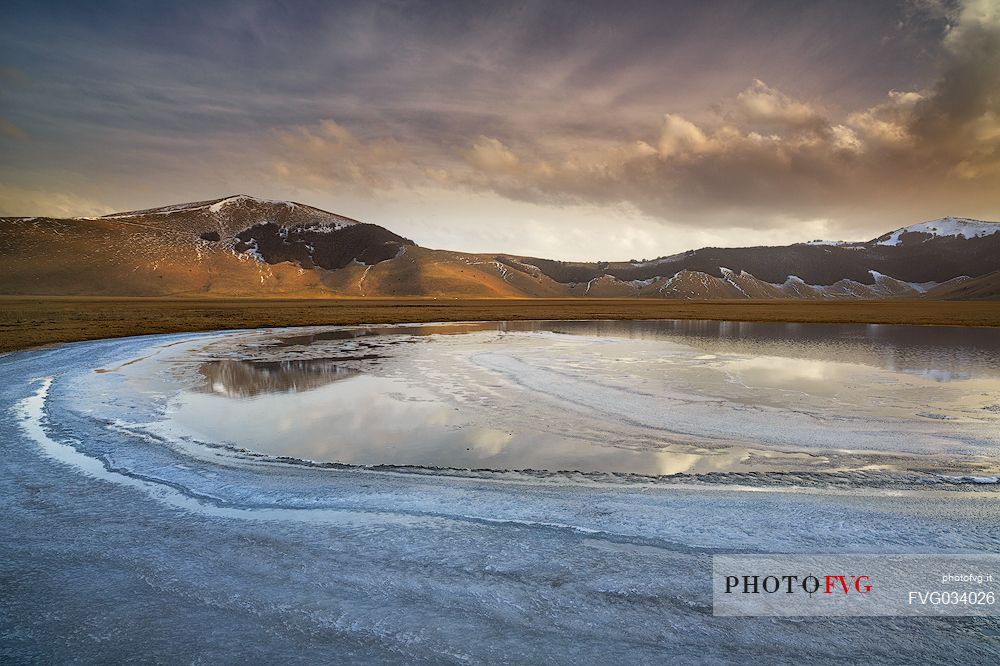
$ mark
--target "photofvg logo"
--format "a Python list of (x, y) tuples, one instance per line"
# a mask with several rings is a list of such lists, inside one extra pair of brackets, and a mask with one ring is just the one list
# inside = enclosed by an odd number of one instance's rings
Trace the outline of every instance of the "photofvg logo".
[(1000, 596), (1000, 587), (994, 579), (1000, 570), (1000, 555), (721, 555), (713, 557), (713, 612), (720, 616), (879, 616), (920, 615), (948, 616), (1000, 614), (996, 601)]
[(851, 593), (867, 594), (872, 591), (871, 577), (867, 575), (837, 575), (829, 574), (818, 576), (812, 574), (802, 575), (774, 575), (726, 576), (725, 585), (725, 593), (758, 594), (792, 594), (802, 592), (812, 595), (820, 593), (824, 594)]

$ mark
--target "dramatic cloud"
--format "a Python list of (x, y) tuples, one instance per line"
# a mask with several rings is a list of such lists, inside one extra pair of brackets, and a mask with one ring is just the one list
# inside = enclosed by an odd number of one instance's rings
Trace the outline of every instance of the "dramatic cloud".
[(552, 253), (578, 258), (609, 258), (608, 250), (653, 256), (699, 244), (752, 244), (831, 236), (869, 238), (893, 227), (948, 214), (1000, 218), (1000, 8), (995, 0), (798, 3), (636, 1), (627, 7), (595, 2), (534, 2), (488, 5), (456, 2), (300, 3), (54, 4), (46, 10), (15, 0), (0, 10), (0, 181), (5, 190), (0, 213), (25, 213), (36, 192), (73, 192), (54, 208), (83, 215), (108, 205), (122, 210), (241, 192), (302, 200), (403, 231), (417, 241), (478, 250), (501, 250)]
[(790, 129), (820, 129), (827, 125), (827, 120), (820, 111), (809, 104), (791, 98), (758, 79), (754, 81), (750, 88), (737, 94), (735, 106), (737, 121), (747, 125), (781, 130)]
[(472, 164), (479, 169), (486, 172), (500, 173), (514, 171), (519, 167), (519, 160), (502, 142), (495, 138), (482, 137), (480, 141), (474, 144), (469, 154), (469, 159)]
[(406, 176), (406, 167), (409, 160), (406, 148), (391, 137), (381, 137), (363, 141), (346, 128), (332, 120), (323, 120), (316, 128), (300, 127), (289, 130), (277, 130), (275, 134), (280, 145), (279, 153), (289, 156), (274, 163), (275, 173), (282, 178), (300, 181), (303, 186), (311, 184), (323, 185), (334, 184), (370, 190), (390, 188)]
[(995, 2), (969, 2), (950, 14), (939, 78), (925, 90), (889, 91), (884, 102), (833, 119), (815, 103), (798, 100), (758, 79), (732, 98), (718, 101), (716, 120), (699, 124), (679, 114), (666, 113), (658, 137), (630, 144), (641, 147), (630, 160), (620, 161), (626, 143), (586, 164), (571, 160), (572, 152), (547, 163), (548, 169), (513, 167), (538, 163), (536, 157), (504, 151), (509, 170), (482, 169), (483, 180), (499, 192), (516, 193), (534, 201), (560, 200), (563, 195), (600, 202), (629, 201), (652, 216), (707, 225), (731, 225), (737, 218), (753, 217), (755, 228), (784, 223), (776, 214), (846, 216), (893, 209), (915, 216), (929, 215), (945, 206), (956, 212), (1000, 213), (1000, 7)]

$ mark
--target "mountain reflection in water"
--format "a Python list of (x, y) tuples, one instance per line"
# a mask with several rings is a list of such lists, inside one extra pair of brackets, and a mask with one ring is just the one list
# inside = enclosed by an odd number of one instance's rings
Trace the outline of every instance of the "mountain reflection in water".
[(665, 340), (689, 345), (711, 353), (736, 353), (750, 356), (827, 360), (855, 363), (916, 375), (942, 382), (967, 379), (974, 376), (1000, 376), (1000, 336), (990, 329), (948, 327), (888, 326), (849, 324), (798, 324), (683, 320), (656, 321), (520, 321), (350, 327), (283, 334), (271, 341), (272, 349), (307, 348), (337, 343), (352, 345), (346, 356), (344, 347), (330, 351), (336, 358), (310, 358), (290, 360), (236, 359), (207, 361), (198, 370), (206, 379), (203, 391), (236, 398), (247, 398), (263, 394), (307, 391), (360, 374), (358, 365), (350, 361), (366, 361), (381, 358), (387, 344), (413, 343), (419, 337), (484, 332), (506, 333), (547, 331), (562, 334), (645, 340)]
[(199, 368), (199, 373), (206, 379), (204, 391), (236, 398), (247, 398), (269, 393), (301, 392), (320, 387), (330, 383), (356, 376), (358, 372), (330, 359), (307, 359), (309, 360), (257, 361), (220, 360), (203, 363)]

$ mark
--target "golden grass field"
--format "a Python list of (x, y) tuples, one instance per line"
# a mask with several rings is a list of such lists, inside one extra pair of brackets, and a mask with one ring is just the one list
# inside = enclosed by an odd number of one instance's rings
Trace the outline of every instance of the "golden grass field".
[(312, 325), (453, 321), (540, 319), (692, 319), (801, 322), (1000, 326), (1000, 301), (918, 301), (914, 300), (847, 302), (785, 301), (714, 301), (696, 302), (646, 299), (443, 299), (407, 298), (359, 299), (206, 299), (0, 296), (0, 353), (53, 343), (157, 333)]

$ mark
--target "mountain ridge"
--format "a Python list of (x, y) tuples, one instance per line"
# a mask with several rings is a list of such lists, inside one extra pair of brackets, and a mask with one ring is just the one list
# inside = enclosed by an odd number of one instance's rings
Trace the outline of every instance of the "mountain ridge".
[(783, 246), (731, 248), (707, 247), (645, 261), (568, 262), (502, 253), (470, 253), (424, 248), (386, 228), (296, 202), (238, 195), (86, 218), (0, 217), (0, 292), (7, 294), (128, 295), (539, 297), (639, 297), (689, 299), (876, 299), (898, 297), (993, 298), (993, 278), (964, 290), (959, 285), (1000, 271), (1000, 223), (951, 216), (902, 227), (867, 241), (810, 241)]

